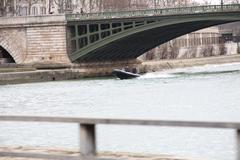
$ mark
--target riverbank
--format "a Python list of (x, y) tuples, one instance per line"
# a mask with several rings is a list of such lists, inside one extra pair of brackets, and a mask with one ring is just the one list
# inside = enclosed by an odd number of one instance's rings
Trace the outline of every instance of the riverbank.
[(236, 54), (234, 55), (216, 56), (212, 57), (188, 59), (181, 59), (169, 60), (153, 61), (149, 61), (143, 62), (140, 68), (139, 68), (141, 73), (152, 72), (164, 70), (168, 69), (183, 68), (188, 67), (199, 66), (215, 64), (234, 63), (240, 62), (240, 54)]
[(138, 72), (143, 74), (143, 73), (159, 71), (169, 69), (189, 67), (205, 65), (210, 64), (216, 64), (231, 63), (240, 62), (240, 54), (236, 55), (220, 56), (204, 58), (184, 59), (167, 60), (155, 61), (146, 61), (141, 63), (140, 61), (131, 61), (125, 62), (111, 63), (85, 64), (61, 65), (53, 65), (55, 64), (45, 65), (19, 66), (13, 67), (15, 66), (0, 67), (0, 85), (11, 84), (27, 83), (36, 82), (59, 81), (66, 80), (72, 80), (86, 78), (100, 77), (107, 76), (111, 76), (112, 70), (117, 68), (121, 69), (122, 68), (137, 69)]
[[(66, 149), (57, 149), (37, 148), (17, 147), (13, 148), (7, 147), (0, 147), (0, 160), (42, 160), (46, 159), (59, 160), (59, 159), (76, 160), (78, 159), (79, 152), (77, 151)], [(122, 160), (174, 160), (191, 160), (189, 159), (166, 155), (162, 155), (142, 154), (138, 154), (122, 152), (117, 153), (111, 152), (102, 152), (97, 155), (97, 158), (101, 159)], [(32, 157), (37, 157), (35, 158), (30, 158)]]

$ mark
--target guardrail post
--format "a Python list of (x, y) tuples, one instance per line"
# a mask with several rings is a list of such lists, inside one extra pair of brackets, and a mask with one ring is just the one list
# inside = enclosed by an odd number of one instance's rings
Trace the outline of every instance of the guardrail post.
[(86, 157), (91, 156), (95, 156), (96, 152), (96, 142), (95, 129), (95, 125), (93, 124), (80, 124), (80, 149), (81, 155)]
[(237, 153), (236, 160), (240, 160), (240, 129), (237, 129), (236, 132), (236, 143), (237, 141), (236, 147), (237, 151), (235, 152)]

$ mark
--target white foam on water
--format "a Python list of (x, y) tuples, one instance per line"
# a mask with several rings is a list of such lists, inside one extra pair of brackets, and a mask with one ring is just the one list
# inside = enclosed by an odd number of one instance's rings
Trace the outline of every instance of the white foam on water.
[(161, 71), (163, 72), (157, 72), (147, 73), (139, 77), (139, 79), (144, 79), (159, 78), (173, 78), (177, 76), (178, 75), (171, 74), (166, 71)]
[(174, 69), (169, 70), (165, 70), (157, 72), (147, 73), (138, 78), (141, 78), (139, 79), (158, 78), (164, 78), (162, 79), (171, 78), (179, 77), (182, 75), (188, 75), (201, 73), (202, 74), (216, 73), (227, 72), (236, 71), (240, 71), (240, 63), (228, 63), (226, 64), (208, 65), (191, 67)]

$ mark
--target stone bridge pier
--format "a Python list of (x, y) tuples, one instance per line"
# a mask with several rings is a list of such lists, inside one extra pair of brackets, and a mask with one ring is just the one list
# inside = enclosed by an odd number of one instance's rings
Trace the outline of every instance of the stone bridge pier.
[(18, 17), (4, 18), (0, 18), (0, 47), (2, 51), (9, 54), (17, 64), (23, 64), (46, 63), (70, 63), (67, 53), (66, 44), (66, 23), (64, 15), (49, 15), (45, 16), (38, 16)]

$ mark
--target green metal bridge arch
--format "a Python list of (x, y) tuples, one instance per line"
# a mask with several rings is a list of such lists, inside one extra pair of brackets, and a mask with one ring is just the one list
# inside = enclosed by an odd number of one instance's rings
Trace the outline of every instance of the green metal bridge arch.
[(204, 6), (180, 8), (136, 11), (120, 12), (98, 13), (93, 14), (71, 15), (67, 15), (67, 21), (68, 31), (67, 35), (68, 41), (68, 48), (69, 56), (72, 61), (86, 62), (105, 61), (114, 61), (134, 59), (151, 49), (173, 39), (191, 32), (201, 29), (216, 25), (238, 21), (240, 21), (240, 7), (239, 3), (234, 5), (214, 6)]

